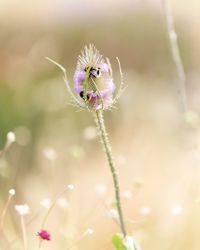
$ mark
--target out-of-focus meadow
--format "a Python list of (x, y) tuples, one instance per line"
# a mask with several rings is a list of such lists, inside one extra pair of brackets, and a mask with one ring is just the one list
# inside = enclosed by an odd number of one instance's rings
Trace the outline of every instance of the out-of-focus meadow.
[(28, 241), (28, 250), (38, 249), (39, 239), (36, 235), (39, 230), (50, 205), (63, 190), (69, 188), (57, 200), (44, 226), (51, 234), (53, 240), (42, 243), (42, 249), (60, 249), (103, 250), (114, 249), (111, 243), (111, 235), (119, 230), (113, 219), (115, 212), (112, 180), (102, 148), (98, 140), (91, 114), (68, 105), (69, 99), (62, 77), (62, 72), (44, 58), (48, 56), (65, 66), (71, 83), (76, 65), (77, 57), (85, 44), (93, 43), (111, 61), (115, 82), (119, 85), (120, 79), (116, 56), (120, 58), (124, 76), (124, 81), (127, 87), (115, 109), (107, 112), (105, 119), (112, 145), (119, 176), (124, 214), (128, 230), (140, 243), (143, 250), (200, 250), (200, 124), (199, 120), (200, 102), (200, 76), (199, 21), (200, 3), (196, 0), (188, 1), (173, 0), (172, 6), (181, 54), (187, 79), (186, 88), (189, 110), (186, 114), (182, 114), (176, 86), (177, 80), (176, 68), (171, 56), (162, 1), (157, 0), (113, 1), (72, 0), (44, 1), (0, 0), (0, 145), (2, 150), (5, 146), (7, 133), (12, 130), (16, 136), (16, 140), (0, 157), (0, 212), (4, 209), (8, 196), (8, 191), (13, 187), (17, 194), (11, 200), (0, 237), (0, 249), (21, 250), (23, 246), (20, 217), (14, 207), (17, 204), (28, 204), (31, 213), (24, 216)]

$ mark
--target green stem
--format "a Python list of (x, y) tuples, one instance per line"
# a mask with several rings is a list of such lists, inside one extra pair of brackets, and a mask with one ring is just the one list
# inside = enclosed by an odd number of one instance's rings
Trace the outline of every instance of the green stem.
[(188, 110), (187, 98), (186, 93), (186, 86), (185, 88), (186, 82), (186, 77), (184, 69), (183, 64), (181, 57), (177, 39), (177, 34), (175, 29), (174, 20), (171, 7), (170, 2), (169, 0), (163, 0), (163, 4), (165, 13), (166, 22), (167, 26), (167, 30), (169, 38), (169, 43), (173, 60), (175, 64), (178, 78), (179, 80), (177, 87), (177, 92), (179, 96), (182, 106), (183, 112), (187, 112)]
[(102, 140), (103, 145), (106, 155), (110, 169), (112, 175), (115, 192), (115, 196), (116, 204), (117, 209), (119, 218), (119, 222), (121, 230), (122, 233), (125, 238), (126, 234), (126, 231), (123, 216), (121, 205), (120, 196), (120, 192), (118, 178), (115, 168), (111, 148), (106, 130), (104, 122), (103, 113), (103, 111), (99, 110), (98, 109), (95, 113), (95, 122), (100, 134), (101, 142)]

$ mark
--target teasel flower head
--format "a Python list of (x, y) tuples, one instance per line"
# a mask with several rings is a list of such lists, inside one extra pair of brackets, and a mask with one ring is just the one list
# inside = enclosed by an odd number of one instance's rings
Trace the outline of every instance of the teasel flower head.
[(74, 76), (74, 88), (75, 92), (79, 95), (82, 100), (89, 109), (105, 109), (111, 105), (113, 101), (113, 93), (115, 89), (115, 85), (113, 81), (111, 67), (108, 61), (105, 61), (103, 57), (99, 52), (93, 45), (89, 45), (89, 47), (85, 46), (85, 47), (78, 59), (77, 67)]
[(77, 106), (83, 109), (85, 108), (91, 111), (96, 110), (104, 110), (112, 108), (120, 96), (123, 89), (123, 77), (120, 62), (118, 58), (116, 58), (118, 62), (121, 78), (121, 83), (118, 89), (117, 94), (113, 95), (116, 88), (112, 75), (112, 70), (111, 65), (108, 58), (104, 58), (95, 47), (95, 46), (90, 44), (89, 46), (85, 46), (84, 49), (79, 56), (76, 68), (73, 79), (74, 81), (74, 92), (72, 91), (68, 81), (66, 71), (64, 67), (51, 59), (46, 58), (60, 68), (64, 74), (64, 80), (68, 91), (71, 97), (72, 102)]

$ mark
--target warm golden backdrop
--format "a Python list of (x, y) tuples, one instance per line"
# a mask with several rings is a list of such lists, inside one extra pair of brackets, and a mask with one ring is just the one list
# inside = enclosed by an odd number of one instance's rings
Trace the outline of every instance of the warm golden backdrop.
[[(111, 218), (113, 211), (113, 191), (111, 177), (100, 144), (97, 139), (92, 116), (87, 112), (77, 112), (77, 108), (67, 105), (69, 99), (62, 78), (62, 74), (56, 67), (45, 60), (46, 56), (54, 59), (66, 67), (71, 83), (76, 64), (77, 56), (85, 44), (94, 43), (101, 53), (110, 58), (114, 72), (115, 81), (119, 84), (119, 74), (115, 56), (120, 58), (127, 88), (115, 110), (106, 113), (106, 122), (113, 147), (120, 179), (123, 205), (128, 229), (140, 242), (143, 250), (199, 250), (200, 246), (199, 230), (200, 208), (200, 191), (199, 187), (200, 169), (200, 127), (199, 118), (200, 102), (199, 98), (200, 92), (199, 82), (200, 76), (199, 22), (200, 3), (196, 0), (185, 3), (181, 0), (171, 1), (180, 48), (187, 79), (186, 83), (189, 111), (184, 117), (181, 113), (176, 91), (176, 70), (170, 52), (162, 2), (158, 0), (95, 1), (87, 0), (72, 1), (66, 0), (52, 1), (48, 0), (34, 1), (5, 0), (0, 3), (0, 146), (4, 147), (7, 133), (12, 130), (16, 135), (16, 141), (0, 159), (0, 211), (4, 208), (10, 187), (17, 189), (4, 222), (4, 233), (9, 242), (10, 249), (19, 250), (23, 249), (19, 217), (13, 205), (27, 203), (30, 207), (30, 213), (26, 218), (29, 250), (38, 250), (38, 239), (35, 235), (40, 228), (42, 221), (47, 210), (39, 203), (45, 199), (52, 200), (70, 184), (74, 185), (74, 190), (68, 190), (62, 197), (52, 211), (45, 226), (52, 234), (52, 241), (43, 244), (41, 249), (66, 249), (73, 244), (73, 249), (90, 250), (111, 250), (111, 235), (119, 230)], [(88, 228), (92, 228), (95, 232), (74, 244)], [(7, 240), (1, 235), (0, 242), (0, 249), (8, 249)]]

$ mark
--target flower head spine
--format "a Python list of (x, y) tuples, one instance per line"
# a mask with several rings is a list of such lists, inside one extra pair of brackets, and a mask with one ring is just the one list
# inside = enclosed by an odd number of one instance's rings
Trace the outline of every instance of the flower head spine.
[(83, 51), (81, 53), (78, 58), (77, 69), (82, 70), (84, 70), (86, 66), (93, 65), (91, 66), (96, 67), (101, 64), (105, 63), (102, 55), (100, 55), (99, 51), (92, 45), (90, 43), (89, 47), (85, 46)]

